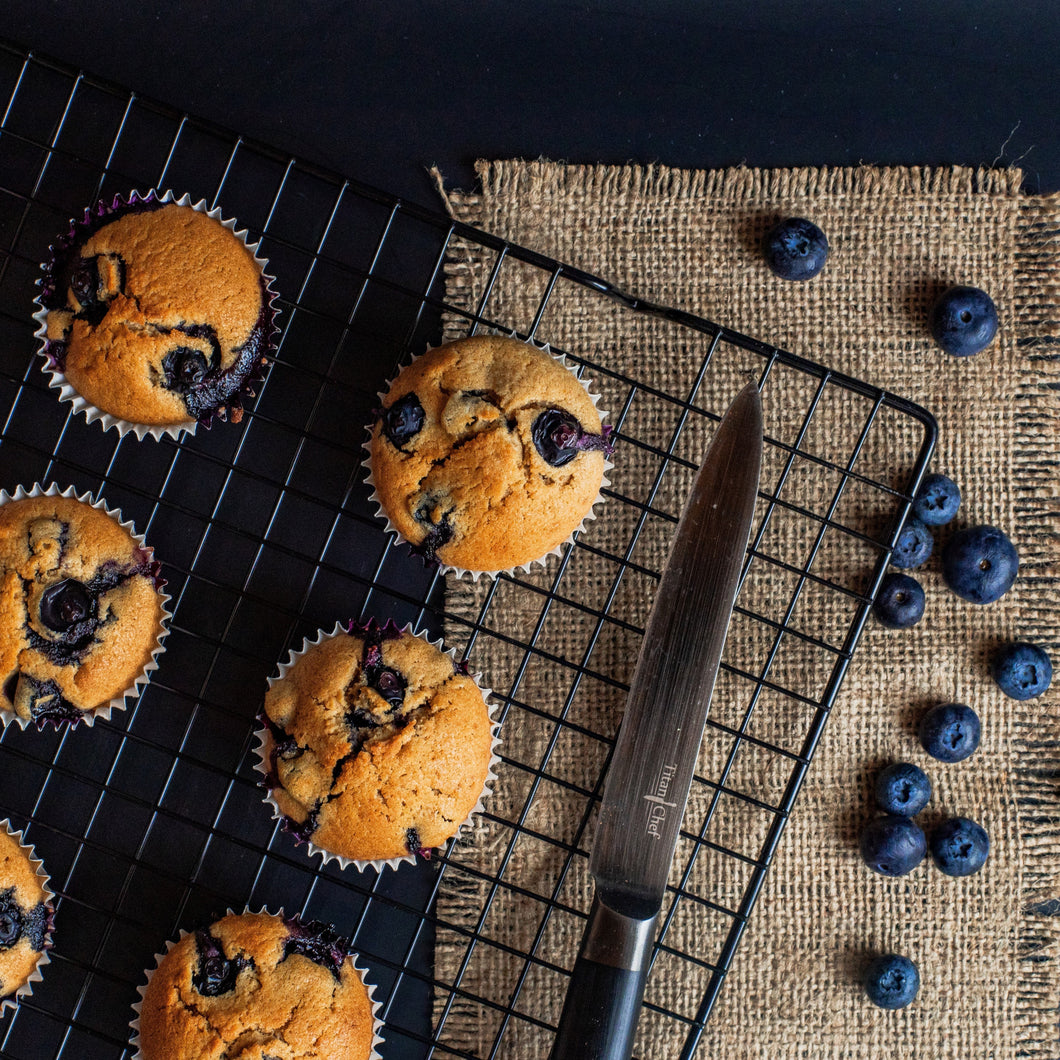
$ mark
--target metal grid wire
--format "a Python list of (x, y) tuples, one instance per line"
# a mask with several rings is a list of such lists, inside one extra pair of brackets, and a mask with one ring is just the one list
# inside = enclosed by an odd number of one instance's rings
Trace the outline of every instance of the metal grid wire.
[[(644, 625), (618, 607), (623, 595), (647, 600), (659, 574), (637, 552), (645, 537), (672, 532), (677, 510), (666, 503), (696, 467), (692, 424), (710, 427), (719, 414), (704, 398), (704, 382), (726, 371), (751, 372), (795, 409), (789, 433), (769, 435), (759, 510), (735, 621), (762, 622), (771, 632), (765, 659), (726, 661), (719, 683), (744, 687), (733, 716), (715, 710), (709, 727), (725, 751), (695, 778), (707, 800), (700, 820), (686, 820), (655, 961), (686, 964), (702, 984), (694, 1011), (672, 1011), (648, 991), (648, 1009), (674, 1024), (684, 1055), (691, 1055), (739, 941), (934, 442), (932, 417), (906, 402), (700, 319), (630, 298), (592, 277), (19, 49), (3, 45), (0, 58), (0, 311), (0, 487), (51, 481), (93, 492), (134, 521), (163, 563), (174, 618), (160, 668), (136, 703), (91, 728), (5, 730), (0, 741), (0, 813), (28, 831), (59, 895), (55, 952), (32, 996), (0, 1021), (0, 1054), (22, 1060), (125, 1058), (136, 987), (167, 939), (233, 909), (269, 907), (329, 921), (353, 938), (383, 1005), (386, 1057), (473, 1056), (451, 1031), (462, 1010), (478, 1012), (489, 1026), (486, 1054), (500, 1056), (521, 1023), (549, 1034), (553, 1021), (519, 1003), (526, 983), (547, 972), (561, 995), (564, 971), (542, 943), (555, 920), (583, 916), (584, 902), (570, 894), (584, 864), (592, 817), (613, 735), (578, 718), (579, 697), (596, 684), (621, 697), (625, 683), (593, 662), (599, 643), (618, 634), (635, 651)], [(617, 334), (648, 322), (694, 356), (681, 390), (670, 392), (604, 364), (573, 358), (607, 392), (622, 460), (653, 466), (646, 494), (624, 494), (620, 474), (606, 493), (609, 515), (626, 529), (616, 547), (589, 531), (538, 575), (499, 578), (453, 613), (442, 578), (384, 535), (363, 482), (361, 442), (379, 388), (403, 356), (449, 334), (497, 326), (547, 340), (554, 306), (602, 298), (615, 309)], [(532, 754), (504, 750), (500, 782), (517, 795), (489, 802), (484, 822), (509, 837), (487, 859), (458, 843), (428, 862), (378, 874), (320, 868), (269, 818), (253, 768), (254, 719), (268, 676), (288, 649), (338, 619), (364, 615), (454, 633), (472, 662), (490, 637), (515, 651), (516, 665), (495, 693), (505, 726), (545, 721), (548, 737)], [(35, 352), (31, 315), (39, 264), (66, 221), (102, 196), (151, 186), (193, 193), (258, 235), (280, 293), (282, 336), (268, 379), (242, 425), (221, 424), (178, 442), (124, 439), (71, 415), (48, 387)], [(523, 842), (541, 843), (556, 855), (556, 872), (543, 894), (526, 888), (510, 869)], [(472, 299), (455, 296), (445, 277), (457, 246), (486, 252), (491, 263)], [(740, 781), (742, 753), (779, 755), (785, 770), (775, 798), (752, 793)], [(580, 799), (584, 812), (557, 838), (533, 814), (550, 785)], [(719, 857), (737, 870), (738, 892), (731, 902), (702, 892), (696, 866)], [(590, 780), (558, 777), (556, 750), (568, 736), (593, 744)], [(790, 643), (804, 645), (819, 657), (812, 690), (796, 690), (780, 663)], [(514, 900), (526, 899), (532, 932), (515, 946), (498, 941), (491, 924)], [(476, 959), (493, 947), (516, 967), (514, 978), (484, 990), (472, 974)], [(525, 319), (514, 319), (497, 294), (514, 268), (534, 295)], [(685, 907), (708, 911), (721, 925), (689, 947), (675, 926)], [(798, 707), (799, 725), (784, 739), (755, 726), (779, 702)], [(576, 653), (557, 654), (547, 631), (560, 612), (583, 630)], [(451, 918), (436, 896), (466, 883), (478, 903), (471, 919)], [(533, 622), (513, 634), (498, 622), (514, 592), (534, 601)], [(783, 585), (784, 605), (774, 617), (757, 613), (749, 584)], [(836, 536), (861, 557), (856, 581), (826, 562)], [(821, 506), (792, 501), (786, 484), (808, 474), (821, 484)], [(756, 818), (723, 841), (710, 830), (728, 806)], [(850, 433), (816, 430), (823, 408), (837, 402), (850, 413)], [(586, 557), (612, 572), (593, 595), (578, 580)], [(798, 546), (770, 536), (781, 515), (804, 526)], [(824, 599), (832, 628), (810, 630), (799, 616)], [(542, 668), (559, 694), (555, 703), (536, 700), (532, 672)], [(458, 958), (442, 974), (432, 960), (437, 935)], [(882, 516), (866, 529), (853, 516), (869, 499)], [(646, 401), (657, 411), (644, 420), (634, 413)]]

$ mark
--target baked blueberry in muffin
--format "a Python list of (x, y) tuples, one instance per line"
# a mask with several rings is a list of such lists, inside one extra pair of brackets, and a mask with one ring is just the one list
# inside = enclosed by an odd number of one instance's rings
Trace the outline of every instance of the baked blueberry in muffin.
[(132, 688), (151, 664), (164, 634), (164, 611), (159, 566), (151, 553), (108, 513), (68, 493), (21, 496), (0, 505), (0, 713), (26, 722), (62, 724), (80, 721)]
[(161, 428), (188, 428), (198, 422), (208, 426), (214, 416), (240, 421), (244, 403), (261, 375), (273, 329), (272, 297), (260, 263), (241, 238), (213, 214), (192, 206), (188, 196), (176, 203), (151, 195), (99, 204), (52, 249), (53, 259), (41, 283), (42, 352), (50, 364), (89, 406), (131, 424)]
[(392, 527), (426, 559), (478, 574), (525, 566), (555, 550), (577, 530), (598, 499), (612, 445), (593, 398), (573, 373), (546, 350), (509, 337), (478, 336), (433, 349), (410, 364), (394, 380), (377, 414), (368, 448), (374, 496)]
[(492, 722), (481, 688), (452, 657), (424, 639), (394, 626), (371, 623), (338, 630), (305, 647), (271, 684), (264, 703), (261, 758), (269, 795), (295, 837), (329, 853), (357, 862), (384, 861), (429, 851), (454, 835), (476, 807), (490, 776), (493, 742)]
[(371, 994), (355, 965), (351, 942), (325, 923), (263, 913), (230, 914), (203, 929), (185, 935), (162, 957), (142, 991), (136, 1032), (141, 1060), (199, 1060), (203, 1057), (304, 1058), (311, 1060), (366, 1060), (377, 1056), (378, 1026)]

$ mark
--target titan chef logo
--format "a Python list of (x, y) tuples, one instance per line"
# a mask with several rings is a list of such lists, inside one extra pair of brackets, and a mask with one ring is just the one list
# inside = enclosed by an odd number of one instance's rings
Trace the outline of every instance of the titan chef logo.
[(646, 830), (648, 835), (655, 839), (661, 838), (661, 829), (669, 812), (677, 808), (676, 803), (667, 799), (677, 768), (676, 764), (669, 764), (661, 767), (660, 771), (655, 780), (650, 791), (643, 796), (649, 805), (647, 816)]

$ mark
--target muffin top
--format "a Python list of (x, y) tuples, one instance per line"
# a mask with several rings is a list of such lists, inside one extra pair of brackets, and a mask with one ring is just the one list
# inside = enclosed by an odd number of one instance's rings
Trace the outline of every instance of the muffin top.
[(482, 797), (492, 757), (492, 723), (480, 688), (449, 655), (421, 638), (389, 624), (382, 628), (371, 625), (332, 635), (309, 647), (269, 689), (264, 703), (265, 744), (261, 751), (271, 793), (294, 835), (330, 852), (359, 862), (399, 858), (438, 846), (455, 834)]
[(306, 923), (265, 913), (229, 914), (205, 929), (183, 936), (162, 959), (143, 992), (139, 1022), (139, 1047), (143, 1060), (365, 1060), (372, 1055), (375, 1020), (370, 995), (353, 963), (349, 941), (319, 922)]
[(393, 527), (425, 557), (468, 571), (498, 571), (528, 564), (558, 547), (577, 529), (599, 495), (610, 445), (594, 401), (573, 373), (548, 352), (513, 338), (484, 336), (454, 342), (420, 356), (397, 376), (385, 398), (370, 439), (370, 464), (377, 498)]
[(20, 719), (56, 722), (77, 720), (128, 689), (150, 661), (162, 629), (162, 604), (156, 582), (158, 565), (127, 531), (106, 513), (70, 496), (41, 496), (9, 501), (0, 507), (0, 710), (13, 711)]
[(260, 365), (267, 338), (268, 298), (262, 271), (250, 250), (227, 226), (193, 207), (150, 200), (119, 207), (76, 232), (71, 244), (59, 250), (40, 299), (46, 310), (46, 351), (80, 395), (100, 410), (134, 423), (160, 426), (192, 423), (218, 412), (238, 421), (242, 414), (240, 391), (245, 380)]
[(0, 998), (9, 996), (25, 984), (44, 951), (49, 922), (48, 896), (26, 849), (5, 829), (0, 829)]

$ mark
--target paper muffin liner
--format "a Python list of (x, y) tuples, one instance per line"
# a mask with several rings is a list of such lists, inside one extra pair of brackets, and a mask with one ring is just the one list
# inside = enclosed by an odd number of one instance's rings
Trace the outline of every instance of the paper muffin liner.
[[(126, 709), (126, 699), (138, 697), (149, 680), (152, 672), (158, 668), (160, 656), (164, 650), (164, 641), (169, 632), (168, 623), (172, 616), (167, 606), (171, 598), (163, 589), (164, 581), (158, 572), (160, 565), (154, 558), (153, 548), (146, 544), (144, 536), (137, 533), (131, 520), (123, 521), (120, 509), (110, 509), (102, 498), (97, 500), (89, 491), (79, 495), (72, 486), (61, 490), (54, 482), (46, 487), (36, 483), (28, 490), (19, 485), (12, 494), (0, 488), (0, 507), (10, 502), (40, 497), (57, 497), (72, 498), (104, 513), (125, 530), (135, 543), (137, 549), (144, 554), (151, 567), (161, 611), (156, 643), (147, 662), (128, 688), (106, 702), (90, 710), (83, 711), (80, 717), (69, 720), (41, 719), (35, 721), (39, 730), (46, 724), (71, 728), (80, 724), (92, 726), (98, 717), (109, 720), (113, 711)], [(0, 705), (0, 726), (16, 723), (24, 730), (34, 719), (21, 717), (6, 706)]]
[[(151, 979), (171, 950), (191, 932), (181, 928), (177, 939), (167, 940), (164, 951), (155, 954), (155, 967), (144, 970), (146, 981), (136, 987), (140, 999), (132, 1005), (135, 1015), (129, 1024), (133, 1032), (129, 1045), (135, 1050), (132, 1060), (145, 1060), (141, 1049), (140, 1024), (143, 1001)], [(367, 1060), (382, 1060), (379, 1048), (382, 1044), (384, 1024), (380, 1016), (381, 1002), (375, 998), (376, 986), (366, 980), (367, 969), (360, 964), (360, 955), (352, 952), (347, 958), (366, 991), (371, 1008), (373, 1023), (373, 1036), (370, 1054)], [(307, 923), (296, 915), (288, 917), (281, 906), (276, 914), (263, 905), (258, 911), (246, 906), (239, 915), (265, 915), (277, 917), (285, 921), (295, 920), (300, 924)], [(225, 915), (236, 915), (233, 909), (227, 908)]]
[(53, 945), (52, 938), (54, 927), (54, 904), (55, 896), (50, 887), (50, 876), (44, 871), (43, 862), (37, 858), (33, 846), (23, 842), (23, 832), (13, 827), (9, 819), (5, 819), (0, 822), (0, 827), (17, 842), (20, 848), (26, 855), (42, 888), (44, 901), (47, 911), (46, 929), (43, 948), (35, 966), (25, 982), (13, 992), (0, 1000), (0, 1016), (9, 1008), (14, 1009), (22, 998), (32, 995), (34, 984), (43, 980), (42, 969), (50, 963), (49, 951)]
[[(70, 403), (75, 414), (84, 414), (87, 423), (100, 422), (104, 431), (115, 428), (121, 436), (131, 433), (141, 440), (148, 435), (157, 440), (167, 436), (175, 439), (183, 434), (194, 435), (199, 424), (208, 430), (214, 418), (239, 422), (242, 417), (244, 402), (255, 395), (257, 386), (263, 381), (268, 357), (275, 347), (275, 337), (279, 331), (276, 321), (278, 310), (275, 303), (279, 293), (272, 288), (275, 277), (267, 273), (268, 260), (257, 254), (261, 241), (250, 243), (248, 229), (236, 229), (236, 220), (224, 218), (220, 207), (208, 209), (204, 198), (194, 203), (188, 192), (177, 199), (171, 190), (151, 189), (143, 194), (135, 190), (127, 196), (117, 195), (87, 208), (81, 221), (71, 220), (69, 231), (57, 239), (49, 248), (49, 259), (40, 266), (45, 273), (37, 282), (41, 290), (34, 300), (37, 310), (32, 316), (38, 325), (34, 335), (39, 341), (38, 353), (44, 361), (44, 370), (50, 377), (49, 386), (58, 391), (59, 400)], [(263, 292), (261, 353), (234, 395), (221, 406), (200, 418), (162, 425), (150, 425), (127, 420), (100, 409), (80, 395), (68, 379), (51, 350), (52, 344), (47, 337), (47, 309), (42, 300), (55, 278), (54, 273), (60, 257), (77, 241), (83, 229), (106, 217), (138, 204), (152, 202), (189, 207), (214, 219), (232, 232), (250, 251), (260, 271)]]
[[(474, 818), (484, 810), (484, 800), (491, 794), (493, 782), (497, 779), (495, 770), (500, 761), (497, 749), (500, 744), (499, 723), (493, 716), (497, 705), (490, 700), (492, 689), (483, 686), (481, 673), (467, 673), (481, 693), (489, 716), (491, 732), (491, 750), (482, 792), (466, 818), (460, 823), (446, 842), (451, 845), (472, 827)], [(352, 866), (358, 872), (371, 868), (378, 871), (387, 868), (395, 869), (403, 863), (416, 864), (416, 852), (384, 859), (351, 859), (316, 844), (310, 840), (295, 836), (295, 842), (306, 847), (310, 856), (321, 855), (321, 867), (334, 860), (344, 870)], [(330, 631), (320, 630), (314, 638), (305, 638), (300, 649), (291, 649), (286, 662), (279, 664), (277, 674), (268, 678), (269, 689), (285, 677), (292, 666), (308, 651), (326, 640), (346, 634), (364, 624), (352, 621), (345, 623), (338, 621)], [(261, 778), (260, 782), (265, 792), (264, 800), (272, 809), (274, 819), (285, 823), (288, 819), (274, 798), (268, 783), (269, 763), (266, 752), (268, 727), (264, 722), (256, 732), (258, 743), (254, 750), (258, 759), (255, 768)], [(417, 637), (449, 656), (459, 666), (455, 650), (445, 648), (441, 638), (432, 641), (425, 633), (413, 631), (411, 623), (399, 628), (389, 621), (380, 628), (390, 627)], [(430, 857), (429, 852), (420, 856)]]
[[(494, 570), (475, 570), (447, 564), (440, 559), (424, 560), (426, 564), (437, 566), (441, 574), (451, 574), (459, 578), (469, 578), (476, 583), (479, 578), (496, 578), (503, 574), (514, 576), (518, 571), (528, 572), (536, 566), (546, 566), (549, 556), (560, 556), (565, 548), (573, 542), (576, 536), (584, 531), (587, 523), (597, 517), (596, 508), (606, 501), (602, 491), (611, 484), (606, 473), (615, 466), (605, 451), (604, 469), (599, 490), (580, 522), (565, 539), (543, 555), (511, 567)], [(378, 493), (372, 467), (371, 446), (377, 416), (367, 426), (365, 439), (362, 445), (366, 455), (361, 464), (366, 470), (366, 483), (371, 490), (369, 500), (376, 505), (376, 515), (385, 525), (385, 532), (417, 553), (417, 546), (408, 540), (392, 522)], [(601, 396), (593, 391), (591, 380), (583, 379), (567, 361), (565, 355), (553, 352), (549, 344), (523, 338), (513, 331), (488, 329), (479, 333), (515, 339), (547, 354), (569, 371), (585, 390), (596, 408), (602, 424), (610, 413), (599, 408)], [(378, 394), (380, 409), (398, 376), (421, 357), (441, 346), (429, 346), (423, 353), (414, 356), (400, 367)], [(605, 439), (612, 429), (604, 424)], [(458, 339), (440, 345), (450, 345)]]

